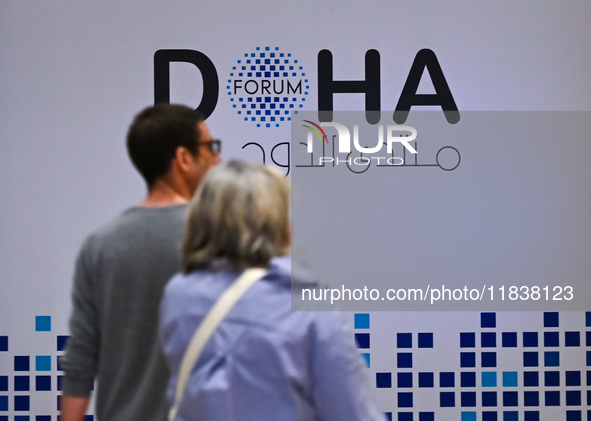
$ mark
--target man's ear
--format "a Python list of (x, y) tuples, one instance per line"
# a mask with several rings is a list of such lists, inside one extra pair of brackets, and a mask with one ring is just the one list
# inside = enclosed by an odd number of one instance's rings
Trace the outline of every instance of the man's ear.
[(177, 165), (183, 172), (189, 171), (192, 165), (196, 159), (196, 156), (183, 146), (178, 146), (175, 152), (175, 155), (173, 159), (173, 164)]

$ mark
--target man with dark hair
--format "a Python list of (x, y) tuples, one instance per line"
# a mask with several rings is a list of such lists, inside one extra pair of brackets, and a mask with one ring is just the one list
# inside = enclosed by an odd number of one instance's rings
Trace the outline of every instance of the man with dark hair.
[(165, 420), (167, 411), (165, 394), (169, 373), (158, 343), (158, 311), (164, 285), (180, 268), (180, 244), (183, 235), (186, 206), (206, 172), (219, 162), (220, 140), (212, 140), (207, 127), (198, 113), (184, 106), (160, 104), (146, 109), (136, 116), (129, 130), (127, 141), (128, 152), (133, 163), (148, 184), (148, 194), (143, 203), (124, 212), (109, 223), (89, 236), (84, 243), (77, 259), (72, 296), (73, 309), (70, 321), (70, 337), (61, 363), (65, 376), (62, 384), (61, 421), (82, 421), (88, 405), (95, 378), (98, 383), (96, 398), (96, 416), (103, 421)]

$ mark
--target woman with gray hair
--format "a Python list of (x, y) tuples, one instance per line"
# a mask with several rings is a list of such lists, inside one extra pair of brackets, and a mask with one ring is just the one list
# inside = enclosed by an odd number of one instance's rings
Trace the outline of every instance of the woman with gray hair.
[(291, 285), (314, 287), (317, 283), (308, 279), (292, 279), (291, 261), (288, 256), (290, 239), (289, 206), (289, 184), (281, 174), (273, 169), (237, 161), (231, 161), (217, 166), (209, 172), (190, 205), (186, 235), (183, 246), (183, 272), (172, 278), (166, 288), (161, 308), (161, 336), (165, 355), (172, 372), (169, 396), (172, 400), (179, 378), (183, 358), (195, 331), (228, 288), (240, 282), (242, 270), (253, 267), (266, 268), (266, 274), (243, 294), (214, 331), (191, 370), (174, 419), (183, 421), (276, 420), (294, 421), (313, 420), (337, 421), (384, 420), (384, 416), (376, 407), (366, 368), (354, 344), (353, 333), (339, 312), (308, 312), (291, 310)]

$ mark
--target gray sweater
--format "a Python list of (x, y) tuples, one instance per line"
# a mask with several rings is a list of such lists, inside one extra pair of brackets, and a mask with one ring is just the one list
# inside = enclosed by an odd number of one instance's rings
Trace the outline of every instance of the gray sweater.
[(166, 420), (167, 405), (165, 395), (169, 373), (158, 342), (158, 310), (164, 286), (170, 277), (180, 269), (180, 244), (183, 236), (186, 205), (151, 208), (131, 208), (88, 237), (84, 243), (77, 259), (72, 297), (73, 309), (70, 321), (70, 337), (61, 364), (64, 371), (63, 393), (79, 397), (89, 397), (96, 378), (98, 384), (96, 399), (96, 415), (100, 421)]

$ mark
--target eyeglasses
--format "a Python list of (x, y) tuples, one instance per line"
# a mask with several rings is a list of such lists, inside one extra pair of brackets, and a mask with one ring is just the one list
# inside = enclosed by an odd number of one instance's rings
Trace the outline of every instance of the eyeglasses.
[(217, 139), (213, 139), (211, 140), (205, 141), (201, 141), (197, 142), (198, 146), (207, 146), (211, 153), (216, 154), (220, 154), (221, 150), (221, 140)]

